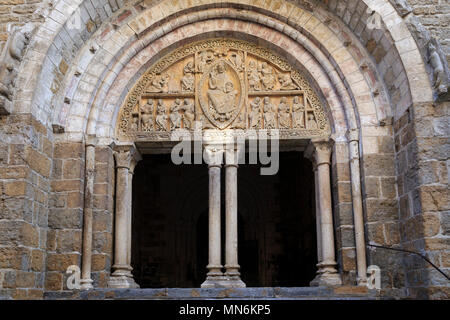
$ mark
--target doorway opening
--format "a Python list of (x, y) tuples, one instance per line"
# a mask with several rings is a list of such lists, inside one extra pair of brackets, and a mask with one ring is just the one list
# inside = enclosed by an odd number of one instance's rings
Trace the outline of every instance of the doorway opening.
[[(208, 258), (208, 169), (206, 165), (172, 165), (170, 154), (165, 155), (146, 155), (136, 168), (133, 183), (132, 265), (135, 281), (143, 288), (197, 288), (206, 280)], [(315, 277), (317, 258), (314, 190), (314, 177), (311, 163), (303, 157), (302, 152), (281, 152), (280, 157), (280, 170), (275, 176), (260, 176), (260, 165), (240, 165), (238, 172), (238, 248), (241, 277), (248, 287), (305, 287)], [(225, 187), (224, 170), (222, 170), (222, 250), (224, 254), (225, 234)]]

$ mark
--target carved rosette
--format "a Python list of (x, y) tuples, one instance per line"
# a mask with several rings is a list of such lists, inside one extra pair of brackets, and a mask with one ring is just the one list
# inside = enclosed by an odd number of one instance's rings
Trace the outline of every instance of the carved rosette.
[(290, 66), (287, 61), (270, 51), (254, 44), (239, 40), (229, 39), (212, 39), (190, 44), (174, 51), (161, 59), (144, 74), (129, 94), (125, 103), (121, 108), (117, 130), (118, 136), (126, 139), (135, 138), (159, 141), (169, 140), (171, 131), (180, 128), (193, 130), (195, 121), (202, 122), (204, 130), (247, 129), (280, 129), (280, 138), (306, 138), (324, 136), (330, 133), (329, 122), (316, 92), (301, 74)]

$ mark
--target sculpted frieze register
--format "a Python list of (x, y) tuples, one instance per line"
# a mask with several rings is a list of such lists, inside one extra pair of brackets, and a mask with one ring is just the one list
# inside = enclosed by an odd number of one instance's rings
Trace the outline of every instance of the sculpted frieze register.
[(125, 104), (121, 110), (117, 131), (120, 136), (146, 138), (150, 140), (167, 140), (172, 130), (181, 129), (193, 130), (195, 121), (202, 122), (204, 130), (247, 129), (263, 130), (268, 129), (280, 129), (282, 137), (313, 137), (327, 135), (330, 129), (326, 115), (316, 93), (302, 75), (288, 64), (285, 60), (272, 52), (256, 45), (244, 41), (231, 39), (212, 39), (190, 44), (171, 53), (160, 60), (148, 70), (135, 86), (128, 96)]

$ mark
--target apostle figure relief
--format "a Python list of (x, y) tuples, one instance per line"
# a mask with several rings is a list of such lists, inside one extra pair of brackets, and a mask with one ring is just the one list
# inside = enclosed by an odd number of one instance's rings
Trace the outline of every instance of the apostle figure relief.
[(118, 128), (123, 135), (131, 135), (135, 134), (157, 140), (164, 139), (170, 131), (181, 129), (194, 130), (194, 122), (199, 121), (203, 123), (203, 130), (223, 130), (227, 129), (260, 130), (280, 129), (287, 137), (312, 136), (319, 136), (330, 132), (328, 120), (316, 93), (302, 75), (294, 69), (282, 58), (268, 50), (243, 41), (230, 39), (212, 39), (191, 44), (185, 47), (178, 49), (164, 57), (147, 70), (129, 94), (126, 102), (122, 108)]

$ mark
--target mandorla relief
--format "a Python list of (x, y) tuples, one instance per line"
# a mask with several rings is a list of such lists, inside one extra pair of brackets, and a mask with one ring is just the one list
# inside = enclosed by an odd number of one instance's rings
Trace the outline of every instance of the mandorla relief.
[(320, 136), (329, 133), (329, 124), (321, 104), (315, 92), (301, 74), (290, 66), (286, 61), (268, 50), (240, 40), (224, 39), (213, 39), (191, 44), (177, 50), (163, 58), (150, 68), (128, 96), (125, 104), (121, 110), (118, 128), (119, 134), (123, 136), (141, 136), (150, 139), (161, 140), (167, 138), (170, 132), (177, 129), (193, 130), (195, 121), (200, 121), (204, 130), (247, 129), (261, 130), (268, 129), (280, 129), (283, 136), (290, 137), (307, 137)]

